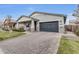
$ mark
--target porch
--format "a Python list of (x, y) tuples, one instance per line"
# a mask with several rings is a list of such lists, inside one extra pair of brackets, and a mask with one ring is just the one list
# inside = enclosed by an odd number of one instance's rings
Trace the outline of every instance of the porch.
[(31, 19), (29, 20), (29, 19), (24, 21), (22, 20), (21, 22), (21, 20), (17, 22), (17, 26), (18, 28), (22, 28), (26, 31), (30, 31), (31, 32), (35, 31), (39, 31), (39, 21), (35, 19)]

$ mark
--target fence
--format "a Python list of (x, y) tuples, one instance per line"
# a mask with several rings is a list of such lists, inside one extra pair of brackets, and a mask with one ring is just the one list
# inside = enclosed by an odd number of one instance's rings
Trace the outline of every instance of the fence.
[(79, 24), (73, 24), (71, 25), (65, 25), (65, 31), (69, 31), (73, 32), (77, 30), (75, 29), (79, 29)]

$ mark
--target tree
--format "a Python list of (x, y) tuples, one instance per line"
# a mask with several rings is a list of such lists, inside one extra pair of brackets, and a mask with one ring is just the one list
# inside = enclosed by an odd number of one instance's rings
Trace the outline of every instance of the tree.
[(79, 19), (79, 6), (78, 4), (76, 10), (74, 10), (73, 17), (74, 15), (77, 19), (78, 21)]
[(10, 31), (12, 31), (12, 26), (11, 21), (11, 19), (12, 21), (11, 16), (7, 16), (4, 22), (4, 28)]

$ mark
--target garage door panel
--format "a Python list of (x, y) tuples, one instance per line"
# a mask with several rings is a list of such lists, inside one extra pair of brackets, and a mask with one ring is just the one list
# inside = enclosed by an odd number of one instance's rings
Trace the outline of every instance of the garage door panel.
[(40, 25), (40, 31), (44, 31), (53, 32), (58, 32), (58, 21), (55, 21), (51, 22), (41, 22)]

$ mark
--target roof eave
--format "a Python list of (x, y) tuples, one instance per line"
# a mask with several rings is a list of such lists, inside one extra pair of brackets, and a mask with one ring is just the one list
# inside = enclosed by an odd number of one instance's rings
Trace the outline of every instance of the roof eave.
[(42, 14), (52, 15), (61, 16), (66, 17), (66, 15), (62, 14), (58, 14), (52, 13), (40, 12), (33, 12), (30, 16), (29, 14), (30, 18), (33, 14), (37, 13)]

